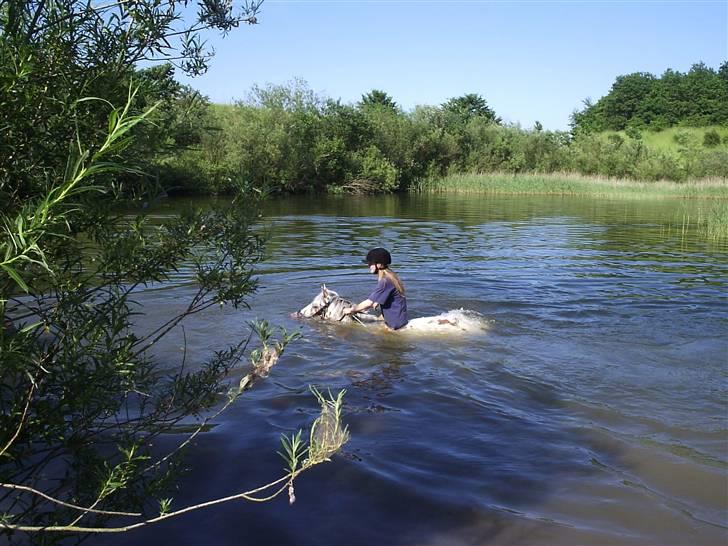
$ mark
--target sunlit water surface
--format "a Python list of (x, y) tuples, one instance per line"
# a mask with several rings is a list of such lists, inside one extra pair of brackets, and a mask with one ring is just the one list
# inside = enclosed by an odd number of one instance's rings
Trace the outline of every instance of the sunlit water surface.
[[(706, 240), (678, 223), (699, 204), (674, 201), (626, 201), (542, 197), (406, 196), (367, 198), (297, 198), (271, 202), (266, 217), (271, 233), (267, 261), (259, 268), (260, 290), (250, 301), (253, 311), (215, 309), (186, 323), (187, 361), (193, 363), (246, 334), (246, 322), (255, 316), (303, 333), (304, 339), (291, 346), (267, 380), (245, 395), (188, 453), (191, 470), (174, 496), (175, 507), (249, 489), (281, 476), (278, 436), (310, 425), (318, 409), (307, 385), (347, 390), (345, 416), (352, 436), (343, 453), (299, 478), (293, 507), (284, 496), (268, 504), (229, 503), (123, 536), (92, 540), (109, 544), (250, 545), (671, 544), (725, 544), (728, 540), (728, 386), (728, 246)], [(410, 316), (424, 316), (461, 308), (481, 313), (488, 329), (471, 336), (400, 335), (360, 327), (291, 319), (288, 314), (310, 302), (322, 282), (353, 300), (365, 299), (375, 282), (360, 262), (368, 247), (387, 246), (406, 285)], [(193, 292), (188, 273), (183, 271), (171, 283), (140, 293), (150, 325), (161, 322)], [(180, 332), (162, 348), (161, 359), (172, 364), (182, 357)], [(160, 209), (159, 215), (173, 214), (179, 204), (171, 201)]]

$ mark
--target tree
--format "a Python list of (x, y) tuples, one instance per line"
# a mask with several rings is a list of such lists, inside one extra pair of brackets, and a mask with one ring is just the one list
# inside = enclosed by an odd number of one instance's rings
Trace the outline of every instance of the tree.
[(726, 82), (728, 82), (728, 61), (724, 61), (720, 66), (719, 69), (718, 74), (721, 79)]
[(586, 103), (584, 109), (572, 115), (572, 126), (575, 131), (588, 132), (610, 130), (623, 130), (630, 126), (638, 129), (649, 128), (658, 130), (679, 124), (697, 126), (728, 123), (728, 85), (725, 75), (725, 62), (717, 72), (703, 63), (693, 64), (687, 75), (669, 68), (658, 78), (648, 73), (640, 72), (617, 77), (609, 93), (594, 103)]
[(375, 89), (363, 95), (358, 105), (363, 108), (370, 107), (381, 107), (393, 110), (397, 110), (398, 106), (392, 97), (382, 90)]
[[(5, 136), (0, 146), (0, 435), (0, 532), (25, 531), (88, 532), (109, 524), (109, 519), (122, 514), (137, 520), (125, 530), (177, 515), (164, 497), (165, 485), (175, 472), (178, 455), (210, 420), (230, 406), (256, 381), (265, 377), (295, 335), (276, 332), (264, 322), (253, 325), (261, 347), (252, 352), (251, 334), (241, 336), (241, 342), (211, 354), (209, 360), (192, 370), (181, 361), (176, 369), (162, 371), (150, 349), (187, 318), (215, 305), (246, 306), (246, 298), (257, 287), (252, 268), (261, 258), (263, 242), (254, 229), (259, 192), (251, 192), (239, 181), (231, 204), (186, 212), (162, 225), (151, 225), (138, 204), (155, 196), (156, 187), (140, 169), (144, 159), (195, 140), (180, 128), (169, 141), (144, 124), (152, 118), (162, 130), (179, 126), (174, 102), (198, 100), (172, 80), (169, 67), (138, 72), (136, 62), (162, 59), (192, 73), (203, 72), (209, 59), (200, 39), (202, 29), (228, 31), (244, 22), (255, 23), (260, 2), (248, 3), (240, 14), (232, 15), (232, 4), (221, 0), (200, 1), (197, 19), (186, 25), (181, 13), (187, 2), (146, 0), (101, 4), (72, 0), (55, 2), (7, 0), (0, 2), (0, 124)], [(137, 290), (150, 282), (162, 282), (183, 266), (189, 268), (198, 289), (186, 307), (150, 332), (134, 331), (135, 316), (142, 311), (133, 301)], [(330, 428), (326, 443), (314, 437), (308, 447), (299, 434), (282, 441), (288, 470), (277, 484), (293, 498), (293, 481), (300, 472), (327, 459), (348, 437), (340, 422), (341, 396), (327, 399), (315, 393), (323, 406), (319, 425)], [(159, 454), (150, 449), (150, 441), (189, 415), (198, 416), (200, 426), (172, 452)], [(249, 359), (251, 368), (232, 384), (229, 373)], [(122, 210), (141, 210), (134, 218)]]
[[(0, 83), (4, 92), (0, 106), (0, 124), (6, 137), (0, 145), (4, 160), (0, 172), (0, 202), (11, 204), (39, 190), (33, 184), (50, 176), (58, 178), (57, 165), (64, 169), (69, 143), (77, 138), (92, 150), (105, 139), (106, 111), (96, 102), (78, 102), (83, 97), (99, 97), (116, 105), (125, 104), (130, 83), (137, 80), (136, 65), (140, 62), (168, 62), (190, 74), (200, 74), (207, 69), (210, 55), (204, 46), (202, 32), (209, 29), (227, 32), (243, 23), (254, 24), (261, 1), (246, 2), (238, 13), (234, 13), (232, 4), (224, 0), (201, 0), (196, 18), (192, 22), (183, 19), (183, 10), (187, 3), (176, 0), (165, 2), (152, 1), (95, 3), (78, 0), (4, 0), (0, 6)], [(144, 105), (131, 104), (131, 113), (139, 113)], [(130, 149), (126, 160), (137, 156)], [(143, 92), (135, 95), (136, 100), (144, 97)]]
[(487, 104), (486, 100), (478, 94), (470, 93), (459, 97), (451, 98), (442, 105), (443, 110), (456, 115), (464, 122), (477, 118), (482, 118), (493, 123), (500, 124), (501, 120)]
[(642, 102), (653, 89), (655, 82), (655, 75), (639, 72), (622, 76), (618, 76), (608, 95), (602, 99), (602, 110), (605, 121), (605, 129), (623, 130), (638, 113)]

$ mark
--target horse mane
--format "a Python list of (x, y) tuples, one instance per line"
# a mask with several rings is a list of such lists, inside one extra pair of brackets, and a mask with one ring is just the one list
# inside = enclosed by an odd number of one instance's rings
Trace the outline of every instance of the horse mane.
[(323, 318), (327, 320), (333, 320), (337, 321), (350, 318), (348, 315), (344, 315), (344, 310), (353, 306), (352, 302), (336, 294), (326, 305), (319, 314), (320, 315), (323, 311)]

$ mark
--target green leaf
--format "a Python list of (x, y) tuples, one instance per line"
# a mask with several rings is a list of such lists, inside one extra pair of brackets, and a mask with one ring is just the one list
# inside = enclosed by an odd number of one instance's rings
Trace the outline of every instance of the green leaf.
[(113, 133), (118, 123), (118, 112), (115, 108), (110, 112), (109, 116), (108, 125), (108, 129), (109, 133)]
[(5, 264), (0, 264), (0, 265), (6, 272), (16, 283), (24, 292), (29, 292), (29, 288), (20, 275), (15, 269)]
[(19, 331), (22, 333), (27, 333), (31, 331), (44, 324), (43, 321), (39, 321), (32, 324), (26, 326)]

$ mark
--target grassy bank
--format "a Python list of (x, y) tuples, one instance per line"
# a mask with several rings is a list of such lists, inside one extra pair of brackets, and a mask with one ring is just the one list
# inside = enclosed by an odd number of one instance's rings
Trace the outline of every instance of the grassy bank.
[(452, 175), (447, 177), (430, 179), (419, 183), (413, 190), (423, 192), (449, 192), (517, 194), (568, 195), (577, 196), (651, 198), (661, 198), (665, 197), (688, 198), (728, 199), (728, 181), (721, 179), (706, 179), (679, 183), (666, 181), (654, 182), (647, 182), (601, 177), (591, 177), (563, 173), (559, 174), (525, 174), (521, 175), (497, 174)]

